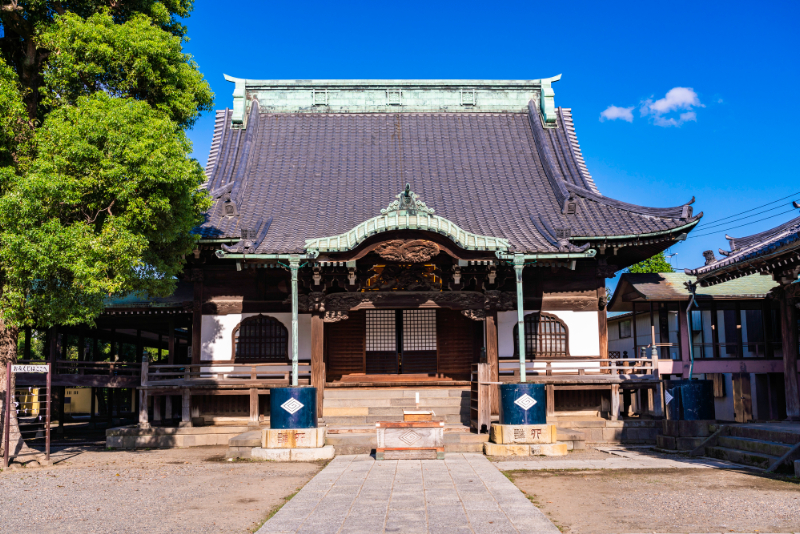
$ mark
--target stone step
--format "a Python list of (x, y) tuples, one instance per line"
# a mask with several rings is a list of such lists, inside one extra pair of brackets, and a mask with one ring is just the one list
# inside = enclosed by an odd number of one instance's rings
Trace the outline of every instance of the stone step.
[[(330, 398), (326, 397), (323, 401), (323, 407), (390, 407), (395, 406), (416, 409), (417, 405), (414, 398), (357, 398), (351, 399), (347, 398)], [(444, 397), (440, 398), (420, 398), (419, 409), (423, 409), (441, 406), (453, 406), (468, 405), (470, 399), (457, 397)]]
[[(377, 447), (377, 433), (327, 434), (326, 444), (334, 446), (337, 455), (346, 454), (368, 454)], [(488, 435), (469, 434), (466, 436), (461, 433), (449, 433), (445, 432), (444, 437), (445, 452), (482, 452), (484, 443), (488, 441)]]
[[(404, 409), (396, 407), (360, 407), (356, 408), (323, 408), (323, 418), (333, 417), (354, 416), (375, 416), (396, 418), (396, 420), (403, 420)], [(469, 410), (467, 407), (455, 406), (447, 406), (443, 407), (432, 407), (427, 409), (434, 413), (433, 419), (437, 420), (441, 417), (449, 415), (460, 415), (465, 417), (469, 415)]]
[[(363, 425), (331, 425), (327, 426), (327, 434), (333, 434), (367, 433), (374, 433), (376, 430), (375, 424)], [(468, 434), (471, 432), (471, 428), (460, 423), (446, 423), (444, 430), (445, 433), (451, 433)]]
[(791, 446), (781, 443), (743, 437), (729, 436), (720, 436), (718, 442), (719, 446), (743, 451), (763, 454), (777, 457), (781, 457), (791, 449)]
[[(383, 421), (403, 421), (402, 411), (399, 415), (385, 415), (347, 416), (337, 416), (323, 417), (321, 422), (331, 425), (361, 425), (372, 424)], [(468, 424), (468, 415), (459, 413), (451, 414), (447, 414), (439, 415), (438, 413), (434, 420), (443, 421), (446, 423), (455, 423)]]
[(354, 388), (325, 388), (324, 393), (325, 399), (374, 399), (397, 398), (416, 398), (416, 394), (419, 394), (420, 399), (425, 398), (468, 397), (470, 393), (469, 388), (439, 389), (385, 388), (373, 389), (369, 390)]
[(778, 457), (761, 453), (745, 451), (718, 446), (719, 447), (706, 447), (706, 456), (729, 461), (736, 463), (764, 468), (768, 467), (778, 459)]
[(229, 446), (234, 447), (261, 447), (262, 443), (262, 432), (259, 430), (255, 430), (242, 433), (229, 440)]
[(800, 442), (800, 433), (778, 430), (771, 428), (761, 428), (751, 425), (730, 425), (730, 436), (746, 438), (786, 444), (791, 446)]

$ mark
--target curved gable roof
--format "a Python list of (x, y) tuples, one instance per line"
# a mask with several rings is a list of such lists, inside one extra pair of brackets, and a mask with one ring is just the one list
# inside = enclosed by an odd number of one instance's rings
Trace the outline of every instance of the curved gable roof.
[(703, 215), (693, 216), (690, 204), (672, 208), (649, 208), (621, 202), (601, 195), (585, 166), (569, 109), (556, 109), (556, 128), (545, 126), (533, 100), (527, 112), (393, 112), (377, 113), (261, 112), (258, 100), (252, 100), (244, 129), (231, 127), (231, 110), (219, 110), (208, 165), (206, 187), (215, 201), (198, 230), (203, 238), (248, 238), (248, 253), (301, 253), (307, 240), (342, 234), (380, 213), (407, 184), (437, 214), (473, 234), (507, 239), (513, 252), (554, 252), (564, 248), (562, 230), (579, 237), (627, 236), (685, 231)]

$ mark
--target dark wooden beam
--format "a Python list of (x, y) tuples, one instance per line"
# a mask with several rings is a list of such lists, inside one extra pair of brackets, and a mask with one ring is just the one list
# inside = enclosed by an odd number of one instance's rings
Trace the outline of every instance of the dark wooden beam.
[(785, 286), (780, 292), (782, 346), (787, 420), (800, 421), (800, 396), (798, 384), (797, 362), (798, 358), (797, 317), (797, 312), (794, 305), (795, 299), (788, 294)]
[[(495, 382), (499, 382), (499, 354), (498, 341), (497, 318), (497, 312), (493, 311), (486, 314), (485, 322), (486, 362), (489, 366), (490, 381)], [(491, 415), (499, 415), (499, 390), (497, 385), (489, 385), (490, 398)]]
[(193, 281), (194, 297), (192, 324), (192, 339), (191, 337), (192, 349), (191, 360), (193, 365), (197, 365), (201, 363), (201, 339), (202, 317), (203, 291), (203, 274), (201, 270), (195, 269), (192, 274)]
[(323, 411), (324, 389), (326, 378), (324, 359), (324, 325), (323, 318), (321, 314), (316, 313), (311, 315), (311, 385), (317, 389), (317, 409), (318, 417), (323, 417)]

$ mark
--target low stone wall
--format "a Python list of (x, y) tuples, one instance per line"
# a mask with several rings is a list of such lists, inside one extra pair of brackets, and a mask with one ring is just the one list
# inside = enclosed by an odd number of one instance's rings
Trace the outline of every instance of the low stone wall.
[(644, 445), (652, 445), (656, 443), (656, 439), (661, 430), (661, 420), (610, 420), (596, 419), (594, 420), (558, 421), (554, 422), (560, 431), (569, 429), (579, 431), (585, 436), (585, 446), (599, 446), (617, 444)]
[(135, 425), (124, 427), (114, 428), (106, 430), (106, 447), (114, 449), (161, 448), (175, 448), (201, 446), (228, 445), (229, 440), (249, 430), (247, 426), (206, 426), (182, 428), (170, 427), (156, 427), (144, 430)]

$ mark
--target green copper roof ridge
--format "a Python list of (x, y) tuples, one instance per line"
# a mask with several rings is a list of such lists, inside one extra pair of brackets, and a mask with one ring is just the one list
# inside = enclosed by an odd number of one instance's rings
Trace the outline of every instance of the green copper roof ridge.
[(287, 86), (301, 87), (318, 86), (322, 87), (335, 85), (344, 86), (376, 86), (380, 87), (391, 86), (439, 86), (443, 85), (450, 86), (516, 86), (520, 87), (531, 86), (536, 86), (553, 83), (561, 79), (562, 74), (547, 78), (523, 80), (493, 79), (282, 79), (266, 79), (260, 80), (234, 77), (223, 73), (225, 80), (238, 84), (243, 83), (247, 86), (274, 86), (278, 87)]

